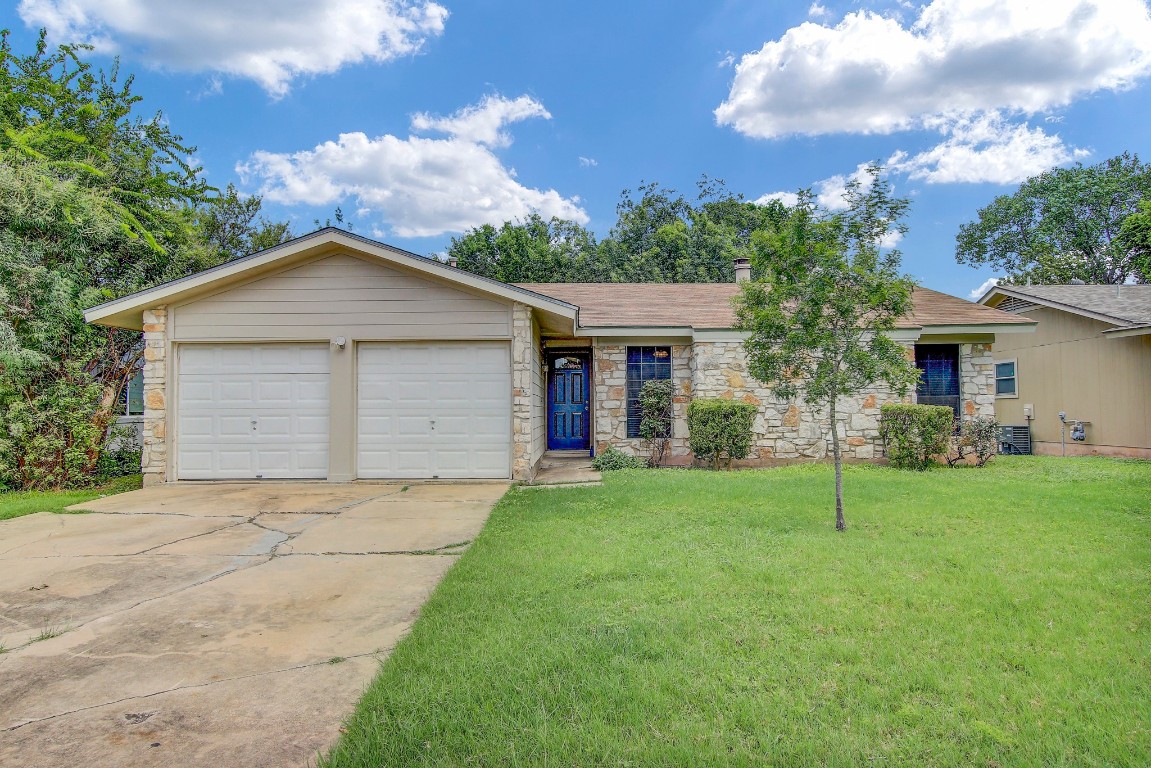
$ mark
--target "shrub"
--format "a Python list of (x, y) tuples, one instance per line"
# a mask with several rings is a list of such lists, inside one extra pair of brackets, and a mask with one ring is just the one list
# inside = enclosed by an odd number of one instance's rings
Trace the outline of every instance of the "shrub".
[(983, 467), (991, 457), (997, 453), (999, 442), (999, 424), (993, 417), (977, 416), (962, 422), (959, 434), (952, 436), (947, 459), (948, 464), (953, 466), (963, 460), (970, 454), (976, 458), (976, 466)]
[(745, 458), (750, 451), (756, 409), (753, 405), (740, 401), (712, 398), (698, 398), (691, 402), (688, 409), (689, 440), (691, 449), (698, 458), (710, 462), (714, 469), (719, 469), (722, 461), (729, 470), (733, 460)]
[(888, 404), (881, 407), (880, 433), (884, 443), (887, 457), (891, 465), (898, 468), (922, 471), (931, 466), (933, 457), (947, 452), (955, 421), (954, 412), (950, 407), (906, 404)]
[(639, 428), (640, 436), (649, 444), (649, 465), (656, 467), (662, 464), (670, 443), (672, 428), (674, 385), (670, 379), (655, 379), (646, 381), (641, 388), (638, 399), (641, 416)]
[(648, 462), (643, 458), (628, 454), (614, 447), (608, 447), (606, 450), (594, 457), (592, 464), (593, 468), (598, 471), (613, 471), (618, 470), (644, 468), (648, 466)]
[(105, 448), (99, 456), (92, 473), (94, 482), (104, 484), (117, 478), (141, 473), (141, 446), (134, 429), (123, 427), (114, 427), (110, 432)]
[(101, 399), (102, 387), (77, 375), (77, 384), (63, 378), (48, 382), (36, 395), (23, 398), (13, 397), (4, 401), (0, 420), (0, 486), (31, 490), (86, 487), (94, 482), (93, 471), (103, 451), (107, 434), (94, 417)]

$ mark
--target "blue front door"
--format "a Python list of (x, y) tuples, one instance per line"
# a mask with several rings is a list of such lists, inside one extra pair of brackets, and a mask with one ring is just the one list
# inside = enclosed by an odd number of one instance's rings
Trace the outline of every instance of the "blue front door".
[(577, 450), (589, 448), (589, 408), (588, 357), (583, 355), (565, 355), (552, 358), (549, 365), (548, 386), (548, 448), (554, 450)]

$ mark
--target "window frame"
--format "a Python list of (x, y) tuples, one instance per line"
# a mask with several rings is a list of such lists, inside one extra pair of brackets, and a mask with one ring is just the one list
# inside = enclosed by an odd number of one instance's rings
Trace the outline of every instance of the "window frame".
[[(936, 342), (926, 342), (914, 344), (914, 363), (920, 373), (920, 379), (915, 388), (915, 403), (941, 405), (952, 408), (957, 425), (962, 418), (964, 397), (963, 388), (963, 356), (962, 345), (958, 343)], [(937, 361), (945, 358), (950, 365), (948, 380), (954, 385), (954, 394), (931, 394), (928, 390), (933, 389), (937, 382), (929, 381), (925, 376), (928, 370), (927, 364), (930, 359)], [(939, 400), (947, 400), (947, 403), (940, 403)]]
[[(143, 370), (138, 368), (133, 375), (124, 386), (119, 405), (119, 416), (126, 417), (143, 417), (145, 408), (143, 390)], [(133, 405), (132, 391), (135, 385), (139, 390), (138, 412), (134, 412)], [(139, 384), (135, 384), (138, 380)]]
[[(638, 391), (646, 381), (662, 379), (672, 380), (674, 376), (672, 345), (626, 345), (625, 350), (625, 414), (625, 434), (628, 439), (639, 439)], [(641, 359), (633, 364), (632, 357), (632, 350), (639, 350), (639, 354), (642, 358), (643, 350), (651, 350), (653, 357), (657, 351), (662, 350), (667, 352), (666, 376), (655, 375), (643, 376), (645, 366), (651, 366), (655, 373), (659, 373), (665, 364)], [(633, 365), (639, 366), (639, 377), (633, 377)], [(632, 393), (633, 381), (639, 383), (635, 388), (635, 397)]]
[[(1019, 392), (1019, 367), (1017, 358), (1009, 358), (1011, 359), (993, 360), (993, 386), (996, 399), (1017, 399), (1020, 397)], [(999, 394), (998, 382), (1002, 380), (1009, 380), (1013, 381), (1013, 391), (1010, 393)], [(1013, 367), (1013, 375), (1009, 377), (1002, 377), (998, 375), (998, 365), (1011, 364)]]

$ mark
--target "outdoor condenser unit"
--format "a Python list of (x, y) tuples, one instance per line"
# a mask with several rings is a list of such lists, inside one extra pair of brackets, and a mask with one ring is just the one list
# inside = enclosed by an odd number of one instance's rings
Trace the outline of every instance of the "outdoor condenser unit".
[(1029, 425), (1000, 425), (999, 452), (1005, 454), (1031, 454), (1031, 438)]

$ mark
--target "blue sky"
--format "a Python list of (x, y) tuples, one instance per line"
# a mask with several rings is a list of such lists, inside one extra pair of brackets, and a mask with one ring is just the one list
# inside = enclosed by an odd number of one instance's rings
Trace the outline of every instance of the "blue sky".
[(205, 0), (195, 3), (154, 0), (24, 0), (5, 11), (18, 47), (27, 50), (42, 25), (55, 41), (91, 40), (99, 64), (118, 54), (150, 110), (161, 110), (192, 144), (211, 184), (263, 194), (270, 216), (291, 219), (300, 234), (341, 206), (358, 232), (424, 254), (440, 253), (462, 229), (538, 211), (573, 218), (606, 235), (621, 190), (652, 180), (692, 195), (702, 173), (722, 180), (749, 199), (811, 187), (833, 206), (845, 179), (870, 160), (887, 163), (897, 192), (912, 199), (909, 234), (900, 242), (906, 269), (926, 286), (965, 297), (994, 274), (954, 263), (954, 235), (979, 209), (1029, 176), (1057, 164), (1095, 163), (1127, 150), (1149, 158), (1147, 76), (1151, 69), (1151, 18), (1144, 0), (939, 0), (921, 5), (905, 2), (707, 2), (548, 3), (489, 0)]

